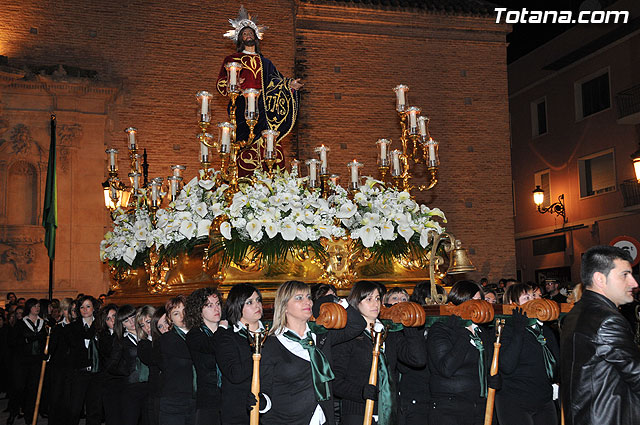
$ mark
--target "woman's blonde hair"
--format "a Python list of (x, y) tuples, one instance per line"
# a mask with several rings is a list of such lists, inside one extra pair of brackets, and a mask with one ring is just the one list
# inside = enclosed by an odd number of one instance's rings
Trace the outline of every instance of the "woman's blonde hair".
[(138, 308), (136, 312), (135, 323), (136, 333), (139, 340), (147, 339), (149, 335), (146, 333), (142, 327), (141, 321), (142, 321), (147, 317), (152, 318), (155, 312), (155, 307), (149, 305), (145, 305)]
[(294, 296), (296, 292), (304, 291), (305, 292), (310, 293), (310, 287), (304, 282), (292, 280), (284, 283), (279, 287), (276, 293), (274, 302), (273, 325), (270, 334), (277, 334), (283, 330), (287, 326), (286, 313), (287, 305), (290, 299)]

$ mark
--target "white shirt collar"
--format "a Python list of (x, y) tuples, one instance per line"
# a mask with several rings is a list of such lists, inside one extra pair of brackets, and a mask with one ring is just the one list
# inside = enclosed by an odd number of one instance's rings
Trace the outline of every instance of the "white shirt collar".
[[(233, 331), (237, 333), (238, 332), (242, 329), (246, 329), (246, 326), (241, 322), (239, 322), (233, 325)], [(261, 332), (265, 330), (265, 328), (262, 322), (260, 321), (258, 321), (258, 332)]]
[(243, 50), (242, 53), (244, 54), (257, 55), (257, 52), (250, 52), (246, 50)]

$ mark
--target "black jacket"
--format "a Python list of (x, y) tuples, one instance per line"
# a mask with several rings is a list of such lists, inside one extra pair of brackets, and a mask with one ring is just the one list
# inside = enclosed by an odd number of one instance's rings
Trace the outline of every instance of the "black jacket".
[(195, 398), (193, 375), (193, 362), (186, 341), (177, 333), (176, 329), (173, 328), (159, 337), (159, 344), (161, 356), (159, 365), (161, 372), (163, 385), (160, 394), (161, 397), (165, 397), (184, 400), (186, 399)]
[[(334, 349), (334, 365), (333, 369), (336, 376), (334, 386), (336, 396), (342, 398), (342, 415), (364, 415), (365, 407), (365, 401), (363, 397), (364, 386), (368, 384), (372, 361), (373, 341), (363, 332), (353, 340), (337, 345)], [(413, 367), (425, 366), (426, 360), (426, 353), (422, 330), (409, 328), (396, 332), (389, 332), (384, 344), (384, 353), (390, 373), (396, 385), (398, 380), (397, 365), (398, 359)], [(377, 411), (377, 401), (374, 406), (374, 415)]]
[(150, 395), (155, 396), (159, 394), (162, 387), (162, 379), (160, 371), (161, 354), (158, 341), (153, 343), (149, 340), (142, 340), (138, 342), (138, 356), (143, 363), (149, 367), (149, 373), (148, 384)]
[[(478, 365), (479, 352), (470, 342), (470, 331), (461, 325), (452, 326), (452, 322), (448, 319), (445, 321), (437, 322), (431, 327), (427, 338), (428, 362), (430, 373), (429, 387), (432, 399), (452, 397), (475, 401), (480, 400), (480, 381)], [(493, 334), (488, 330), (478, 327), (484, 348), (485, 371), (488, 373), (493, 353)]]
[[(261, 424), (268, 425), (308, 425), (317, 405), (320, 404), (326, 418), (326, 424), (331, 425), (335, 423), (332, 399), (318, 403), (313, 389), (310, 363), (296, 356), (283, 346), (275, 336), (269, 336), (264, 343), (260, 370), (261, 390), (270, 397), (272, 404), (271, 409), (261, 416)], [(366, 321), (357, 310), (350, 306), (347, 309), (348, 318), (346, 328), (316, 334), (316, 347), (320, 349), (333, 367), (332, 347), (340, 343), (345, 342), (361, 334), (366, 325)]]
[(199, 326), (190, 330), (185, 338), (196, 370), (197, 376), (196, 408), (214, 408), (219, 412), (220, 402), (220, 390), (218, 386), (218, 376), (216, 362), (213, 345), (213, 334), (210, 338)]
[[(97, 345), (96, 321), (94, 320), (89, 328), (85, 330), (83, 320), (80, 318), (68, 325), (68, 338), (71, 356), (71, 364), (74, 369), (84, 369), (93, 365), (88, 348), (85, 345), (85, 339), (93, 339)], [(93, 373), (97, 373), (97, 371), (92, 371)]]
[(640, 351), (634, 343), (632, 330), (628, 322), (620, 313), (613, 302), (605, 297), (587, 289), (580, 300), (567, 315), (563, 322), (561, 332), (561, 386), (566, 425), (636, 425), (640, 423)]
[[(14, 342), (14, 346), (16, 347), (17, 353), (22, 361), (41, 361), (44, 351), (47, 334), (43, 319), (39, 318), (37, 319), (36, 323), (26, 325), (28, 324), (24, 321), (29, 319), (24, 318), (16, 323), (13, 334)], [(36, 326), (35, 330), (32, 326)], [(38, 329), (37, 325), (41, 327)]]
[(246, 338), (233, 331), (233, 326), (228, 329), (219, 328), (214, 335), (213, 340), (216, 360), (222, 374), (221, 403), (221, 419), (223, 424), (248, 424), (249, 416), (247, 409), (247, 396), (250, 391), (253, 367), (252, 358), (252, 351)]
[[(503, 379), (502, 388), (495, 394), (498, 397), (519, 402), (521, 405), (534, 406), (542, 405), (552, 400), (553, 393), (552, 384), (546, 373), (542, 346), (531, 332), (523, 328), (514, 328), (508, 320), (502, 335), (501, 348), (499, 359), (499, 369)], [(558, 342), (552, 330), (548, 326), (542, 325), (542, 333), (546, 340), (546, 345), (550, 350), (556, 361), (556, 370), (559, 362), (559, 349)]]
[(122, 377), (127, 384), (134, 384), (140, 382), (144, 382), (140, 378), (140, 367), (137, 367), (138, 347), (126, 335), (121, 338), (114, 338), (110, 356), (107, 362), (106, 371), (111, 375), (118, 377)]

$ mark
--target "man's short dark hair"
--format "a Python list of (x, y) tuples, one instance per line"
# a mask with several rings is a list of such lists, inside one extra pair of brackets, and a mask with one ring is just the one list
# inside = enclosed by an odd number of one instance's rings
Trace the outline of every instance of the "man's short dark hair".
[(614, 260), (618, 259), (632, 263), (632, 259), (628, 251), (622, 249), (617, 247), (600, 245), (601, 246), (595, 246), (589, 249), (583, 254), (581, 264), (581, 277), (584, 287), (591, 287), (593, 283), (592, 277), (595, 272), (600, 272), (606, 276), (615, 267)]

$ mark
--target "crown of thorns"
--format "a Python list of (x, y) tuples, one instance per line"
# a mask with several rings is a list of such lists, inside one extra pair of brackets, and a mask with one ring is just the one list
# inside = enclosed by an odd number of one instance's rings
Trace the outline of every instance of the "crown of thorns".
[(245, 8), (241, 5), (236, 19), (229, 19), (230, 24), (232, 25), (233, 29), (227, 31), (223, 36), (237, 42), (241, 31), (247, 27), (251, 28), (255, 33), (257, 38), (261, 40), (263, 37), (264, 32), (268, 27), (262, 25), (258, 25), (257, 20), (257, 16), (253, 17), (249, 14)]

